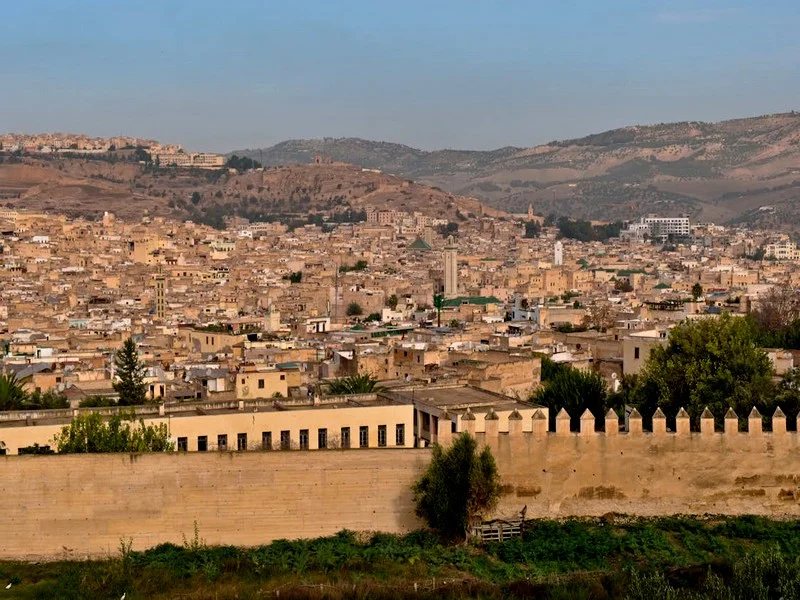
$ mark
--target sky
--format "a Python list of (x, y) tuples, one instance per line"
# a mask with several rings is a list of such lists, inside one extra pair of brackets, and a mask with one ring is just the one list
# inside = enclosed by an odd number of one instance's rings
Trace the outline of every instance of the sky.
[(190, 150), (215, 151), (262, 147), (293, 138), (353, 136), (402, 143), (421, 148), (488, 149), (505, 146), (531, 146), (628, 125), (689, 120), (710, 121), (800, 109), (800, 0), (741, 0), (734, 2), (706, 0), (358, 0), (134, 0), (5, 0), (0, 15), (0, 132), (75, 132), (99, 136), (130, 135), (179, 144)]

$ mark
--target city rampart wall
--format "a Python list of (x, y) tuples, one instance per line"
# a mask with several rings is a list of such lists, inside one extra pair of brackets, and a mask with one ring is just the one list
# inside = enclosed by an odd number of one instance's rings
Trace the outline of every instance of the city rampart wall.
[[(0, 458), (0, 493), (5, 501), (0, 516), (0, 558), (84, 556), (114, 553), (121, 539), (132, 538), (135, 550), (166, 542), (181, 543), (184, 536), (191, 537), (196, 522), (200, 536), (209, 544), (257, 545), (281, 538), (305, 538), (332, 534), (341, 529), (402, 532), (421, 526), (414, 514), (411, 486), (429, 460), (429, 449), (358, 449), (287, 452), (234, 452), (92, 455), (10, 456)], [(689, 418), (677, 418), (676, 432), (667, 432), (665, 419), (654, 416), (652, 432), (641, 431), (641, 418), (634, 414), (627, 431), (619, 432), (616, 417), (608, 419), (604, 432), (596, 432), (594, 418), (585, 415), (579, 432), (570, 432), (568, 414), (558, 414), (555, 431), (547, 431), (547, 420), (537, 410), (530, 431), (524, 433), (522, 419), (510, 418), (507, 432), (497, 432), (497, 420), (486, 419), (486, 433), (475, 433), (477, 440), (492, 447), (505, 487), (497, 516), (511, 516), (527, 505), (527, 517), (597, 516), (612, 512), (640, 515), (702, 514), (751, 514), (800, 518), (800, 443), (796, 432), (787, 432), (785, 417), (772, 418), (771, 431), (762, 431), (760, 416), (749, 419), (747, 431), (740, 431), (736, 417), (727, 418), (725, 432), (715, 432), (713, 418), (701, 418), (701, 432), (689, 432)], [(449, 428), (440, 420), (439, 440), (447, 444)], [(475, 424), (463, 419), (467, 432)]]

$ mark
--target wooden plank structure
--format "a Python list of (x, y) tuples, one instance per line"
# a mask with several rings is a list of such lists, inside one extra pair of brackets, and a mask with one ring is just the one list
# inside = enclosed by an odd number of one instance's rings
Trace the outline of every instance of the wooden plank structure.
[(503, 542), (512, 538), (521, 536), (524, 529), (525, 517), (527, 505), (521, 511), (518, 518), (513, 520), (497, 519), (483, 522), (477, 525), (473, 526), (471, 533), (473, 539), (478, 539), (479, 543), (498, 542)]

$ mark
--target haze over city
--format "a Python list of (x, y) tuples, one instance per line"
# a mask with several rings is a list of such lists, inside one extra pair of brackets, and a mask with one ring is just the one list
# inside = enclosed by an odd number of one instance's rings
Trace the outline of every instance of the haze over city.
[(101, 136), (126, 135), (169, 140), (197, 150), (224, 152), (239, 148), (268, 146), (285, 139), (352, 136), (405, 143), (414, 147), (478, 149), (533, 145), (627, 125), (689, 120), (716, 120), (792, 110), (800, 99), (800, 49), (796, 33), (800, 27), (800, 5), (792, 0), (723, 2), (711, 1), (510, 2), (412, 1), (398, 4), (357, 1), (263, 2), (129, 2), (33, 0), (6, 4), (0, 27), (1, 77), (5, 92), (0, 99), (0, 131), (69, 131)]

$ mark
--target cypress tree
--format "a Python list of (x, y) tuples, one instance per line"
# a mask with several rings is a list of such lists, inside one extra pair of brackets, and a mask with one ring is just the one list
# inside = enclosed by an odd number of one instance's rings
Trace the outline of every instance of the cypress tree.
[(144, 379), (146, 369), (139, 359), (136, 345), (132, 338), (128, 338), (124, 343), (122, 348), (116, 352), (115, 361), (117, 379), (113, 384), (114, 389), (119, 395), (119, 405), (140, 405), (146, 403), (146, 386)]

